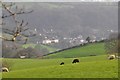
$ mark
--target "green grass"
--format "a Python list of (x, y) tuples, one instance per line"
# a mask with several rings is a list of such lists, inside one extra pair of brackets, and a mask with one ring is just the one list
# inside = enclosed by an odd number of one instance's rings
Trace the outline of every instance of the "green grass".
[(56, 51), (58, 49), (54, 48), (50, 47), (51, 46), (41, 45), (44, 49), (45, 48), (50, 52)]
[(30, 47), (34, 48), (36, 45), (37, 44), (26, 44), (22, 45), (23, 48), (27, 48)]
[[(100, 55), (102, 56), (86, 57), (79, 57), (80, 61), (80, 63), (74, 64), (71, 63), (74, 58), (66, 58), (50, 59), (6, 59), (8, 62), (9, 63), (13, 64), (10, 69), (11, 71), (7, 73), (3, 73), (3, 78), (117, 78), (118, 72), (118, 67), (117, 60), (107, 60), (106, 55)], [(65, 63), (65, 65), (59, 65), (63, 60)]]
[[(58, 49), (54, 48), (53, 48), (49, 46), (43, 45), (42, 44), (38, 47), (45, 48), (50, 52), (56, 51)], [(38, 44), (26, 44), (22, 45), (23, 48), (27, 48), (29, 47), (36, 48), (34, 47)]]
[(64, 58), (77, 57), (85, 57), (91, 55), (104, 55), (105, 53), (104, 43), (92, 43), (94, 44), (90, 44), (83, 47), (80, 47), (67, 50), (53, 54), (51, 54), (44, 57), (46, 58)]

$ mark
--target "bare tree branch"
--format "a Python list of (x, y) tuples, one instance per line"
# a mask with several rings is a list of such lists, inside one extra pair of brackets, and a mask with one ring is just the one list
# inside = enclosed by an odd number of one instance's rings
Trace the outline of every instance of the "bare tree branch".
[(11, 11), (13, 10), (10, 10), (13, 5), (15, 5), (15, 3), (10, 3), (12, 4), (8, 5), (2, 3), (2, 7), (10, 13), (9, 15), (3, 15), (2, 18), (7, 18), (13, 16), (13, 15), (24, 14), (32, 13), (34, 11), (32, 10), (28, 11), (24, 11), (24, 9), (22, 8), (20, 9), (19, 10), (17, 5), (15, 9), (17, 10), (14, 12)]
[[(24, 20), (20, 21), (17, 19), (17, 15), (22, 14), (27, 14), (33, 12), (33, 10), (29, 11), (25, 11), (24, 8), (20, 8), (22, 9), (18, 8), (18, 6), (16, 6), (14, 11), (12, 10), (12, 6), (15, 6), (15, 3), (7, 4), (5, 4), (1, 2), (0, 3), (2, 3), (2, 8), (5, 8), (3, 9), (9, 13), (7, 15), (3, 14), (2, 17), (2, 19), (9, 18), (7, 17), (12, 17), (14, 21), (15, 25), (15, 26), (14, 30), (13, 30), (2, 28), (4, 33), (5, 33), (9, 34), (13, 36), (11, 39), (7, 39), (6, 37), (1, 36), (0, 38), (6, 41), (10, 41), (15, 42), (17, 41), (16, 38), (19, 36), (27, 37), (25, 38), (27, 39), (24, 39), (24, 44), (26, 44), (28, 40), (27, 38), (28, 38), (29, 37), (35, 36), (35, 34), (27, 35), (26, 35), (22, 33), (26, 31), (30, 28), (27, 27), (28, 23), (27, 21), (26, 24)], [(20, 41), (19, 39), (18, 42), (19, 41)]]

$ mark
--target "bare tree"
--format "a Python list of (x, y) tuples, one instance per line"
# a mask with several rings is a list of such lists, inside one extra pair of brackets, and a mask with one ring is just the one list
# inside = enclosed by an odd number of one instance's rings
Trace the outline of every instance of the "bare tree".
[(91, 39), (90, 39), (89, 35), (86, 39), (87, 42), (89, 43)]
[[(21, 8), (20, 8), (14, 3), (4, 3), (0, 2), (2, 5), (2, 9), (7, 12), (2, 14), (2, 19), (4, 20), (6, 18), (12, 18), (14, 22), (15, 26), (13, 30), (11, 30), (7, 28), (2, 27), (2, 32), (7, 34), (11, 35), (11, 38), (6, 37), (4, 36), (0, 36), (0, 38), (4, 41), (10, 41), (14, 43), (18, 41), (24, 41), (24, 43), (25, 45), (28, 39), (28, 37), (31, 37), (36, 35), (37, 34), (32, 34), (32, 32), (29, 32), (29, 34), (25, 34), (24, 32), (29, 30), (28, 26), (27, 28), (28, 22), (26, 22), (23, 20), (21, 20), (21, 21), (17, 19), (18, 15), (25, 14), (27, 14), (33, 12), (33, 10), (27, 11), (23, 8), (25, 7)], [(5, 23), (4, 21), (1, 25), (5, 24)], [(19, 40), (18, 38), (19, 36)]]
[(119, 42), (118, 33), (112, 33), (109, 35), (109, 39), (107, 40), (106, 41), (105, 46), (106, 52), (108, 55), (115, 54), (113, 55), (118, 56), (119, 51), (120, 47), (118, 46), (120, 46)]

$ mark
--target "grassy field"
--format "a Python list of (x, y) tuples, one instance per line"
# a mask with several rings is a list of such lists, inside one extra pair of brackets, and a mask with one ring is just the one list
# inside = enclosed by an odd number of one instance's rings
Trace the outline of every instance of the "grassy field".
[(34, 48), (36, 45), (37, 44), (26, 44), (22, 45), (23, 48), (27, 48), (30, 47)]
[[(6, 61), (7, 61), (10, 66), (10, 72), (6, 73), (4, 72), (2, 76), (4, 77), (2, 78), (118, 78), (118, 61), (117, 59), (113, 60), (109, 60), (107, 59), (107, 55), (105, 54), (104, 43), (94, 43), (96, 44), (91, 44), (83, 47), (75, 48), (63, 51), (64, 52), (58, 52), (60, 53), (52, 54), (45, 57), (51, 59), (2, 59)], [(72, 64), (73, 59), (74, 59), (77, 58), (80, 60), (80, 63), (74, 64)], [(64, 65), (60, 65), (61, 62), (65, 62), (65, 64)], [(97, 55), (95, 56), (89, 56), (91, 55)], [(45, 47), (47, 46), (42, 46)]]
[[(42, 44), (38, 47), (45, 48), (50, 52), (56, 51), (57, 49), (44, 45), (43, 46)], [(25, 44), (21, 47), (26, 48), (30, 47), (35, 48), (36, 44)]]
[(41, 45), (42, 47), (47, 49), (49, 52), (53, 52), (57, 50), (57, 48), (53, 48), (49, 46), (43, 45)]
[(84, 57), (92, 55), (105, 55), (105, 52), (104, 43), (94, 43), (92, 44), (91, 44), (81, 47), (71, 49), (60, 52), (53, 54), (51, 54), (47, 56), (44, 57), (46, 58), (64, 58), (77, 57)]
[[(117, 78), (118, 76), (118, 61), (116, 60), (107, 60), (106, 55), (102, 55), (100, 56), (84, 57), (79, 57), (80, 61), (80, 63), (74, 64), (71, 63), (74, 58), (66, 58), (50, 59), (3, 59), (8, 61), (8, 63), (12, 64), (10, 68), (10, 72), (6, 73), (3, 73), (3, 78)], [(59, 65), (63, 60), (66, 63), (63, 65)]]

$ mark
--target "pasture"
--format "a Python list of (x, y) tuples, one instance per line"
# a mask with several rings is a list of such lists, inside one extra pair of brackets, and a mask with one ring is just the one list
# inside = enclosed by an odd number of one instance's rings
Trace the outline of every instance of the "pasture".
[[(2, 59), (5, 60), (9, 63), (13, 65), (10, 66), (10, 72), (6, 73), (5, 72), (1, 75), (3, 75), (3, 78), (117, 78), (118, 76), (118, 61), (116, 60), (108, 60), (106, 56), (107, 55), (102, 55), (98, 56), (82, 57), (77, 58), (80, 60), (80, 63), (72, 64), (72, 60), (75, 58), (65, 58), (49, 59)], [(64, 65), (60, 65), (61, 62), (65, 62), (65, 64)]]
[[(58, 49), (54, 48), (50, 47), (51, 46), (43, 45), (42, 44), (38, 47), (41, 48), (45, 48), (50, 52), (56, 51)], [(30, 47), (35, 48), (36, 46), (37, 45), (32, 43), (30, 44), (26, 44), (22, 45), (23, 48), (27, 48)]]
[(70, 49), (60, 52), (53, 54), (48, 55), (43, 58), (66, 58), (79, 57), (86, 57), (92, 55), (105, 55), (106, 54), (104, 46), (104, 43), (93, 43), (86, 45), (82, 47), (79, 47)]

